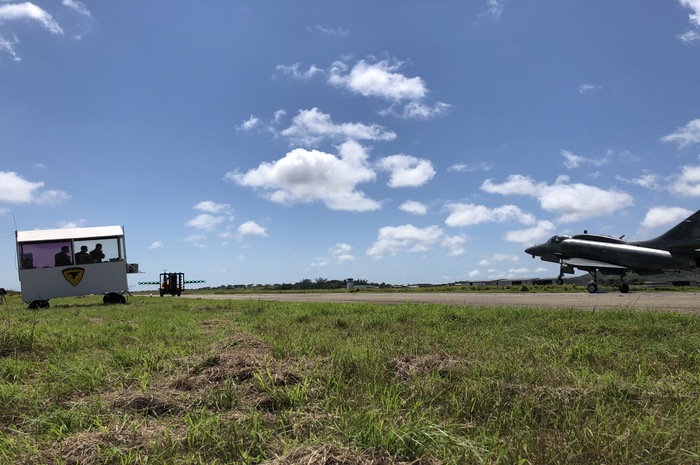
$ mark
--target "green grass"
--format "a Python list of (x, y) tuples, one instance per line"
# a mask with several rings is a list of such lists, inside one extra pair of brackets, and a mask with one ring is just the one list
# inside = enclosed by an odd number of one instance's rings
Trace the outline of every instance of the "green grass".
[(99, 298), (57, 299), (48, 310), (29, 311), (14, 297), (0, 307), (0, 463), (212, 464), (239, 463), (459, 463), (476, 464), (699, 463), (700, 454), (700, 321), (696, 315), (664, 312), (558, 310), (461, 307), (410, 303), (388, 306), (369, 304), (323, 304), (250, 301), (191, 300), (138, 296), (124, 306), (102, 306)]

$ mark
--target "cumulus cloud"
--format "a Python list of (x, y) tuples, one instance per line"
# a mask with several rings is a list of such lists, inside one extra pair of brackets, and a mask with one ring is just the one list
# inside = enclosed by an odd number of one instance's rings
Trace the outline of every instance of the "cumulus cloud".
[(547, 238), (554, 234), (556, 229), (555, 225), (551, 222), (546, 220), (542, 220), (536, 222), (533, 226), (526, 228), (507, 232), (505, 236), (506, 241), (522, 244), (531, 244), (541, 242), (542, 239)]
[(507, 205), (491, 209), (485, 206), (472, 204), (453, 203), (446, 206), (451, 212), (445, 222), (448, 226), (459, 227), (470, 226), (480, 224), (486, 222), (493, 222), (502, 223), (508, 221), (516, 221), (522, 224), (529, 225), (535, 223), (535, 219), (533, 215), (524, 212), (516, 206), (512, 205)]
[(670, 185), (669, 190), (674, 193), (689, 197), (695, 197), (700, 196), (700, 165), (689, 165), (682, 167), (681, 172)]
[(415, 201), (410, 201), (410, 200), (403, 203), (399, 208), (401, 210), (408, 213), (419, 215), (425, 215), (427, 212), (427, 207), (423, 204), (419, 202)]
[(679, 0), (679, 3), (683, 6), (693, 11), (689, 15), (689, 19), (692, 25), (696, 27), (700, 27), (700, 0)]
[(165, 247), (162, 241), (154, 241), (149, 247), (149, 249), (153, 250)]
[(399, 226), (388, 226), (380, 228), (378, 236), (376, 240), (368, 250), (366, 254), (375, 259), (381, 259), (388, 255), (393, 256), (403, 250), (410, 252), (427, 252), (437, 245), (447, 248), (449, 256), (457, 256), (463, 254), (464, 250), (463, 246), (465, 239), (459, 236), (446, 236), (441, 228), (435, 225), (424, 228), (419, 228), (410, 224)]
[(495, 183), (489, 178), (481, 186), (482, 190), (489, 193), (495, 193), (503, 195), (520, 195), (534, 197), (539, 201), (541, 207), (546, 211), (560, 214), (559, 222), (572, 222), (612, 214), (633, 204), (633, 199), (631, 195), (625, 192), (614, 189), (605, 190), (597, 187), (579, 183), (570, 184), (566, 176), (559, 177), (554, 184), (548, 184), (543, 182), (537, 183), (527, 176), (519, 175), (510, 175), (504, 183)]
[(356, 189), (359, 184), (374, 181), (377, 176), (367, 163), (368, 155), (362, 146), (354, 141), (346, 141), (339, 149), (339, 156), (315, 150), (295, 149), (288, 153), (281, 159), (271, 163), (263, 162), (256, 168), (243, 173), (235, 171), (226, 174), (225, 179), (239, 185), (269, 192), (267, 199), (280, 204), (305, 203), (320, 201), (333, 210), (364, 211), (380, 209), (380, 204)]
[(573, 152), (566, 150), (562, 150), (561, 154), (564, 158), (564, 166), (569, 169), (579, 168), (581, 166), (587, 166), (600, 167), (608, 164), (612, 155), (612, 152), (608, 151), (604, 157), (597, 159), (589, 158), (574, 154)]
[(680, 148), (685, 148), (692, 145), (700, 143), (700, 118), (691, 121), (683, 127), (677, 129), (676, 131), (661, 138), (662, 142), (673, 142), (678, 144)]
[(379, 169), (390, 172), (390, 180), (388, 184), (391, 187), (415, 187), (423, 185), (432, 179), (436, 173), (430, 161), (407, 155), (399, 154), (385, 157), (378, 162)]
[(349, 244), (343, 243), (338, 243), (328, 249), (328, 256), (318, 257), (311, 266), (314, 267), (324, 267), (333, 264), (341, 264), (355, 259), (351, 252), (352, 248)]
[(234, 219), (232, 207), (228, 204), (221, 204), (210, 200), (198, 202), (193, 208), (196, 210), (204, 212), (187, 221), (186, 225), (200, 231), (207, 232), (211, 232), (217, 230), (221, 225), (229, 223)]
[(336, 141), (348, 139), (358, 140), (391, 141), (397, 137), (395, 133), (377, 124), (368, 125), (357, 123), (334, 123), (329, 115), (314, 107), (308, 110), (301, 110), (294, 118), (290, 127), (281, 131), (281, 135), (288, 138), (293, 145), (316, 146), (325, 139)]
[(663, 226), (671, 226), (681, 222), (683, 220), (691, 215), (693, 211), (684, 208), (676, 207), (660, 206), (651, 208), (646, 214), (641, 226), (646, 229), (654, 229)]
[(249, 118), (240, 125), (235, 128), (238, 130), (248, 132), (253, 130), (258, 127), (260, 123), (260, 119), (254, 115), (251, 115)]
[(253, 236), (262, 237), (267, 237), (267, 233), (266, 229), (254, 221), (247, 221), (239, 226), (237, 229), (238, 237), (241, 238)]
[(342, 61), (337, 61), (330, 65), (328, 82), (332, 85), (366, 97), (377, 98), (391, 102), (390, 106), (379, 113), (385, 115), (394, 115), (406, 119), (421, 119), (426, 120), (447, 112), (452, 106), (443, 102), (438, 102), (433, 105), (424, 103), (429, 91), (423, 79), (417, 76), (408, 77), (399, 71), (405, 66), (401, 61), (385, 59), (372, 62), (360, 60), (351, 67)]
[(63, 202), (71, 197), (65, 192), (60, 190), (40, 190), (44, 186), (44, 182), (36, 182), (28, 181), (15, 172), (10, 172), (0, 171), (0, 202), (4, 202), (16, 204), (53, 204)]
[(403, 66), (403, 62), (384, 60), (374, 63), (369, 63), (364, 60), (359, 60), (348, 73), (347, 66), (343, 63), (336, 62), (331, 67), (329, 81), (332, 85), (343, 88), (367, 97), (376, 97), (397, 102), (404, 100), (420, 100), (428, 93), (427, 88), (424, 81), (419, 77), (409, 77), (397, 72)]
[(206, 212), (215, 214), (223, 212), (230, 212), (232, 207), (228, 204), (221, 204), (211, 201), (202, 201), (195, 205), (194, 209)]
[(0, 5), (0, 23), (4, 23), (12, 21), (18, 21), (22, 20), (35, 22), (48, 31), (53, 34), (59, 35), (63, 35), (63, 30), (48, 12), (41, 8), (30, 2), (25, 2), (18, 4), (6, 4)]
[(188, 221), (187, 225), (196, 229), (204, 231), (211, 231), (215, 230), (217, 226), (221, 224), (224, 220), (224, 218), (219, 216), (215, 216), (210, 214), (200, 214), (193, 218)]

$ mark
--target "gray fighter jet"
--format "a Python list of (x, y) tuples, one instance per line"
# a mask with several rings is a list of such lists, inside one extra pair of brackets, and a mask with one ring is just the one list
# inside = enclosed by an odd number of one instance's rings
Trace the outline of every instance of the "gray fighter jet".
[(700, 210), (665, 233), (653, 239), (642, 241), (628, 242), (623, 240), (623, 236), (618, 238), (609, 236), (584, 233), (577, 235), (560, 235), (554, 236), (546, 242), (528, 248), (524, 251), (534, 258), (538, 255), (542, 260), (561, 264), (557, 284), (563, 284), (563, 274), (573, 274), (575, 268), (588, 272), (592, 275), (593, 279), (587, 288), (590, 293), (598, 291), (597, 272), (606, 275), (620, 276), (619, 292), (628, 293), (629, 287), (624, 279), (629, 272), (642, 275), (657, 274), (669, 271), (689, 271), (697, 268), (700, 257)]

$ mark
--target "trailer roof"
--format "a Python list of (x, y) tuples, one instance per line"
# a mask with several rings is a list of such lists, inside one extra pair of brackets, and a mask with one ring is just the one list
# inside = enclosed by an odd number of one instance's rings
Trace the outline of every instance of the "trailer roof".
[(91, 239), (121, 236), (125, 235), (121, 226), (104, 226), (102, 227), (78, 228), (50, 229), (42, 230), (16, 231), (17, 243), (35, 242), (44, 241), (74, 239)]

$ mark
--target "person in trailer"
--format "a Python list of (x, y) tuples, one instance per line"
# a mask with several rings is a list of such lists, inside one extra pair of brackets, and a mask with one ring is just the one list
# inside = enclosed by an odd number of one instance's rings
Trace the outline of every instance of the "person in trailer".
[(75, 264), (77, 265), (88, 264), (92, 263), (92, 260), (90, 255), (88, 252), (88, 247), (86, 246), (81, 246), (80, 252), (75, 253)]
[(101, 263), (105, 256), (104, 252), (102, 250), (102, 245), (101, 243), (97, 243), (95, 247), (90, 253), (90, 255), (92, 263)]
[(55, 266), (68, 266), (73, 264), (70, 255), (70, 250), (68, 246), (62, 246), (61, 251), (55, 254)]

